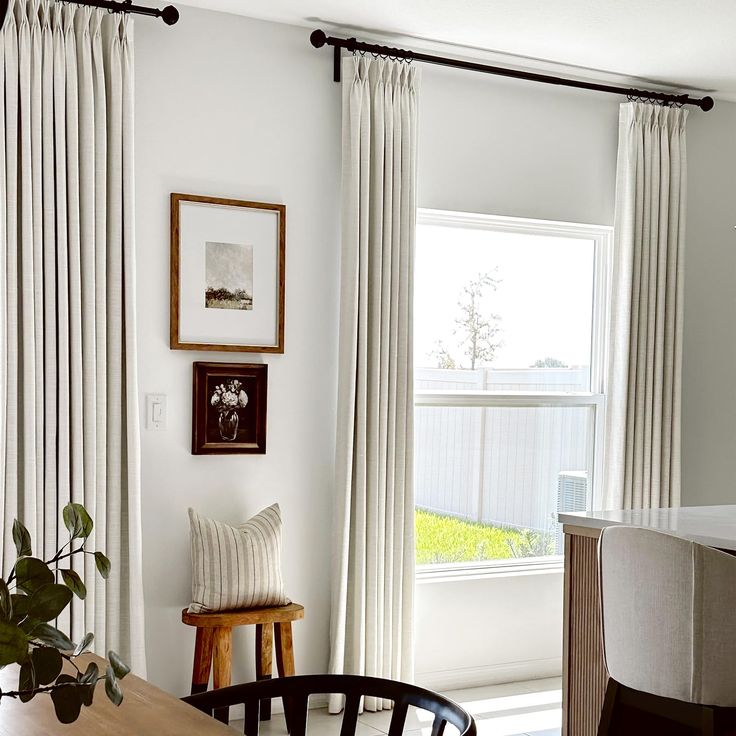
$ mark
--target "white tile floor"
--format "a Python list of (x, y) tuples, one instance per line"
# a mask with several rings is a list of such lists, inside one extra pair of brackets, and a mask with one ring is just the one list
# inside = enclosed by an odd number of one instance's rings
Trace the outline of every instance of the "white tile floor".
[[(444, 694), (462, 705), (473, 715), (477, 722), (479, 736), (559, 736), (561, 732), (561, 678), (545, 679), (451, 691)], [(308, 736), (338, 736), (342, 718), (327, 713), (322, 707), (309, 710), (308, 727)], [(387, 733), (391, 716), (390, 710), (377, 713), (364, 712), (359, 718), (356, 736), (383, 736)], [(429, 736), (431, 729), (431, 716), (424, 712), (412, 709), (407, 720), (405, 736)], [(284, 736), (286, 732), (283, 716), (274, 714), (272, 720), (261, 724), (260, 735), (265, 736)], [(235, 721), (231, 725), (242, 733), (242, 722)], [(453, 730), (448, 727), (445, 736), (452, 736)]]

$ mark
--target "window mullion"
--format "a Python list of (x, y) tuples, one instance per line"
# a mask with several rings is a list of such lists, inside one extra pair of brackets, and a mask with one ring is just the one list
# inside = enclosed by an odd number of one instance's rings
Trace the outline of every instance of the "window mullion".
[(415, 392), (414, 403), (416, 407), (475, 408), (491, 408), (496, 407), (517, 408), (535, 408), (554, 407), (566, 408), (600, 406), (603, 401), (603, 395), (585, 392), (578, 393), (556, 394), (536, 393), (522, 394), (516, 393), (510, 394), (470, 393), (462, 394), (458, 392)]

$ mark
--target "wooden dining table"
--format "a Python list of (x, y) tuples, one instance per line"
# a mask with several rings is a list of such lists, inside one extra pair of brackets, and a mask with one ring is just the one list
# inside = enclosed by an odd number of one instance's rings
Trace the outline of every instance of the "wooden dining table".
[[(189, 734), (200, 736), (233, 736), (233, 730), (141, 678), (129, 674), (120, 683), (124, 696), (122, 704), (117, 707), (110, 702), (106, 695), (103, 681), (98, 682), (93, 703), (90, 707), (83, 707), (77, 721), (68, 725), (58, 723), (49, 694), (39, 694), (25, 704), (14, 698), (0, 698), (0, 736), (47, 736), (52, 735), (87, 736), (185, 736)], [(14, 664), (0, 670), (0, 690), (9, 691), (17, 689), (19, 668)], [(81, 669), (85, 669), (89, 661), (96, 661), (104, 673), (105, 660), (90, 654), (80, 656), (77, 661)]]

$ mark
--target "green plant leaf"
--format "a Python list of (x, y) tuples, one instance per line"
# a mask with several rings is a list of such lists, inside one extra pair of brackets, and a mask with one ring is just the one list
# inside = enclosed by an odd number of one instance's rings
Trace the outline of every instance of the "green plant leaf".
[(26, 617), (25, 619), (16, 625), (25, 633), (31, 638), (31, 632), (33, 632), (37, 626), (38, 626), (42, 623), (34, 618), (30, 617)]
[(66, 527), (73, 539), (78, 538), (82, 538), (86, 539), (91, 534), (93, 527), (93, 521), (82, 504), (70, 503), (65, 506), (62, 513), (64, 522)]
[(116, 652), (111, 649), (108, 653), (108, 659), (115, 675), (119, 679), (123, 679), (130, 671), (130, 667), (124, 663)]
[(71, 589), (73, 593), (77, 595), (78, 598), (84, 600), (87, 592), (86, 587), (78, 574), (73, 570), (67, 569), (60, 570), (65, 585)]
[(88, 706), (92, 705), (96, 685), (99, 675), (99, 668), (95, 662), (90, 662), (84, 673), (78, 674), (77, 679), (80, 684), (79, 689), (83, 705)]
[(117, 706), (119, 706), (123, 699), (123, 694), (118, 682), (112, 666), (108, 665), (106, 670), (105, 683), (105, 690), (107, 695), (111, 702)]
[(111, 564), (108, 558), (101, 551), (96, 551), (94, 554), (95, 561), (97, 569), (102, 577), (106, 580), (109, 576), (111, 568)]
[(18, 689), (23, 692), (19, 695), (19, 699), (24, 703), (30, 701), (34, 696), (36, 694), (35, 689), (37, 685), (35, 678), (34, 669), (31, 661), (29, 660), (21, 665), (19, 676), (19, 680)]
[(26, 617), (28, 610), (28, 606), (30, 601), (30, 597), (24, 594), (16, 593), (11, 594), (12, 614), (11, 622), (17, 625)]
[(45, 646), (33, 649), (31, 656), (36, 683), (40, 685), (47, 685), (53, 682), (61, 672), (63, 664), (63, 660), (59, 650), (53, 647)]
[(7, 622), (0, 622), (0, 666), (15, 663), (21, 664), (25, 661), (28, 651), (28, 644), (26, 635), (20, 628)]
[(38, 623), (29, 633), (32, 638), (42, 643), (50, 645), (62, 651), (71, 651), (75, 649), (75, 645), (65, 634), (54, 627), (46, 623)]
[(32, 557), (23, 557), (17, 561), (15, 568), (17, 583), (18, 588), (30, 594), (37, 589), (44, 585), (53, 583), (55, 579), (54, 575), (49, 568), (42, 560)]
[(95, 684), (99, 676), (99, 669), (98, 665), (94, 662), (90, 662), (87, 667), (84, 673), (80, 674), (77, 679), (80, 683), (89, 684)]
[(32, 594), (29, 606), (29, 615), (42, 622), (47, 622), (56, 618), (68, 606), (72, 599), (73, 595), (72, 591), (67, 586), (54, 583), (50, 583), (39, 588)]
[(13, 617), (13, 612), (12, 597), (6, 582), (4, 579), (0, 578), (0, 620), (10, 622)]
[(27, 556), (32, 556), (31, 538), (27, 529), (19, 520), (15, 519), (13, 524), (12, 535), (16, 548), (18, 557)]
[[(53, 702), (57, 718), (62, 723), (68, 724), (77, 720), (82, 706), (82, 699), (80, 689), (77, 685), (69, 685), (56, 688), (49, 693)], [(57, 680), (57, 684), (71, 683), (76, 683), (76, 679), (68, 675), (60, 675)]]
[(94, 639), (94, 635), (90, 632), (88, 632), (79, 643), (75, 648), (72, 656), (78, 656), (84, 652), (91, 644)]
[(94, 683), (89, 685), (78, 685), (76, 689), (78, 690), (81, 700), (83, 705), (88, 707), (92, 705), (96, 687)]
[(41, 623), (38, 619), (27, 616), (20, 623), (15, 625), (30, 639), (32, 639), (31, 633), (36, 627), (41, 625)]

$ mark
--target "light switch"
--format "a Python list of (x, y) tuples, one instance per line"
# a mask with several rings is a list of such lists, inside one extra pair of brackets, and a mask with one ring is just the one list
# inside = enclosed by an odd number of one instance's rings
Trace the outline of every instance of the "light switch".
[(167, 398), (165, 394), (146, 394), (146, 428), (150, 430), (159, 431), (166, 429), (166, 402)]

